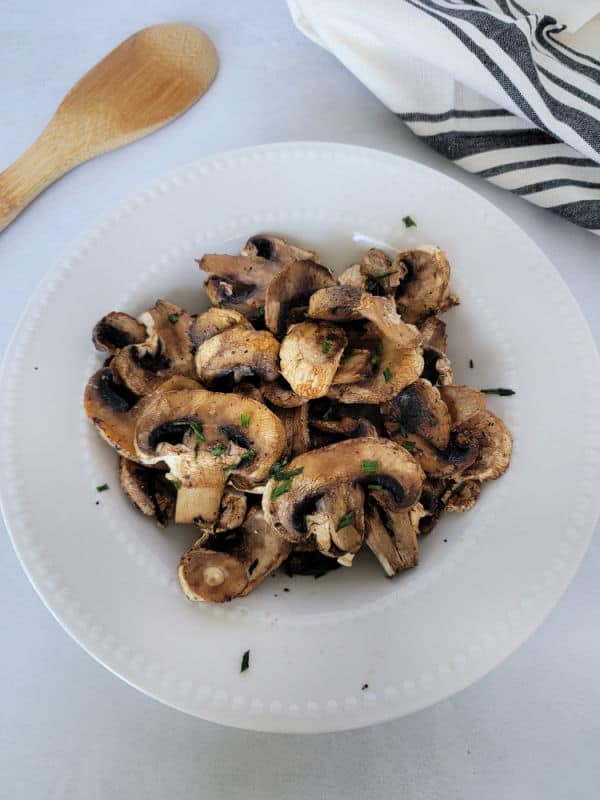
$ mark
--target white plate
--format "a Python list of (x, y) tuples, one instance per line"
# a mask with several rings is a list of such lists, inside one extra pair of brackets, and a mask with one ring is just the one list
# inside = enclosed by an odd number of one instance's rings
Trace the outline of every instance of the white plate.
[[(215, 156), (181, 168), (136, 195), (100, 221), (41, 282), (24, 315), (7, 354), (1, 381), (0, 449), (3, 511), (18, 554), (34, 586), (57, 619), (88, 652), (131, 684), (163, 702), (206, 719), (255, 730), (306, 732), (358, 727), (407, 714), (451, 695), (484, 675), (526, 639), (549, 612), (572, 577), (590, 539), (600, 502), (600, 373), (596, 348), (573, 298), (550, 263), (513, 222), (476, 194), (424, 166), (381, 152), (333, 144), (276, 144)], [(102, 443), (83, 415), (81, 399), (85, 380), (102, 360), (89, 343), (92, 324), (110, 309), (140, 313), (158, 297), (170, 298), (195, 313), (206, 306), (195, 258), (206, 251), (236, 250), (252, 232), (270, 230), (319, 250), (325, 264), (343, 268), (373, 239), (399, 247), (433, 241), (448, 251), (462, 305), (447, 315), (457, 382), (516, 388), (515, 398), (490, 398), (489, 406), (502, 415), (515, 435), (514, 459), (507, 476), (485, 487), (481, 500), (469, 515), (447, 515), (421, 546), (421, 566), (389, 581), (367, 553), (352, 570), (340, 570), (322, 579), (276, 576), (249, 597), (225, 606), (193, 605), (183, 598), (175, 578), (179, 554), (195, 536), (187, 529), (161, 532), (131, 508), (117, 486), (115, 454)], [(250, 669), (240, 675), (240, 660), (245, 649), (251, 651)], [(410, 213), (419, 226), (405, 231), (401, 219)], [(106, 481), (112, 490), (98, 495), (94, 487)]]

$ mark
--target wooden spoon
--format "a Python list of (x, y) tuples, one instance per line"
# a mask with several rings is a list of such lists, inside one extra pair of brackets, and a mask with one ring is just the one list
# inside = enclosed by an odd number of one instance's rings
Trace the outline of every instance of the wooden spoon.
[(0, 232), (4, 229), (34, 198), (65, 173), (91, 158), (141, 138), (169, 122), (185, 111), (201, 97), (212, 83), (218, 69), (218, 55), (211, 41), (203, 31), (190, 25), (178, 24), (165, 24), (146, 28), (129, 37), (80, 79), (66, 96), (43, 132), (28, 150), (0, 175)]

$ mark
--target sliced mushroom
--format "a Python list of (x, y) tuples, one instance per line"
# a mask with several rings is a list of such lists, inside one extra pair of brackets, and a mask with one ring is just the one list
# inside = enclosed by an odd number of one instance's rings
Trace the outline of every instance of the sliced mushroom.
[(363, 417), (347, 416), (343, 416), (339, 419), (329, 419), (325, 420), (316, 418), (311, 421), (311, 426), (322, 432), (345, 437), (345, 438), (374, 437), (378, 437), (379, 433), (376, 427), (370, 420)]
[(385, 252), (377, 248), (372, 248), (364, 254), (361, 261), (360, 268), (361, 273), (367, 278), (366, 288), (369, 292), (378, 289), (374, 293), (388, 294), (394, 291), (407, 274), (407, 269), (405, 265), (398, 261), (394, 263)]
[(333, 557), (343, 566), (351, 566), (355, 555), (361, 548), (365, 535), (364, 512), (364, 493), (361, 486), (343, 483), (333, 488), (317, 500), (314, 510), (306, 515), (305, 522), (309, 537), (314, 537), (318, 548), (323, 554)]
[(452, 512), (465, 512), (472, 509), (476, 503), (480, 495), (481, 489), (481, 482), (477, 480), (466, 480), (451, 491), (444, 505), (445, 510)]
[(277, 336), (283, 336), (286, 332), (288, 325), (293, 322), (298, 322), (302, 318), (292, 318), (306, 310), (312, 295), (319, 289), (336, 285), (336, 280), (327, 268), (310, 260), (300, 260), (287, 265), (274, 277), (268, 286), (266, 293), (265, 306), (265, 320), (267, 328)]
[(429, 381), (432, 385), (437, 386), (449, 385), (453, 383), (453, 372), (452, 365), (448, 357), (442, 352), (432, 347), (427, 346), (423, 348), (423, 358), (424, 362), (421, 377)]
[(423, 340), (423, 347), (429, 347), (434, 349), (443, 354), (447, 352), (447, 336), (446, 323), (437, 317), (433, 316), (424, 320), (419, 326)]
[(251, 323), (240, 313), (232, 309), (213, 307), (193, 319), (190, 326), (190, 338), (193, 346), (197, 348), (209, 339), (224, 331), (233, 327), (239, 327), (246, 330), (253, 330)]
[(467, 469), (475, 463), (479, 455), (481, 446), (481, 434), (473, 427), (462, 426), (451, 431), (448, 446), (442, 450), (436, 448), (418, 434), (411, 434), (408, 438), (401, 435), (394, 435), (394, 441), (401, 442), (404, 447), (408, 448), (420, 464), (427, 476), (434, 478), (442, 478), (451, 477), (455, 479), (466, 474)]
[(280, 375), (275, 381), (261, 384), (261, 391), (265, 400), (275, 406), (282, 408), (296, 408), (308, 402), (307, 398), (303, 398), (296, 394), (285, 379)]
[(419, 527), (418, 534), (426, 534), (431, 532), (439, 520), (444, 508), (447, 492), (448, 481), (444, 479), (439, 479), (427, 477), (424, 482), (419, 503), (423, 511), (418, 523)]
[(260, 403), (264, 403), (264, 399), (263, 394), (260, 388), (248, 382), (242, 382), (234, 386), (233, 392), (244, 397), (248, 397)]
[(215, 533), (227, 531), (239, 528), (243, 524), (247, 511), (247, 498), (245, 494), (234, 489), (226, 488), (222, 496), (220, 510), (218, 520), (214, 529)]
[(443, 450), (449, 443), (451, 420), (448, 409), (438, 389), (432, 386), (427, 380), (420, 379), (414, 383), (406, 387), (397, 395), (381, 407), (381, 411), (386, 418), (386, 428), (391, 435), (399, 433), (406, 438), (410, 434), (418, 434), (437, 448)]
[(178, 573), (181, 586), (188, 599), (195, 601), (224, 602), (250, 593), (287, 558), (291, 551), (291, 545), (276, 534), (266, 521), (260, 509), (253, 507), (237, 534), (230, 537), (213, 537), (211, 541), (223, 548), (218, 550), (202, 546), (194, 546), (181, 557)]
[(420, 495), (423, 479), (423, 473), (419, 466), (404, 448), (386, 439), (367, 438), (350, 439), (306, 453), (294, 459), (287, 468), (290, 472), (302, 470), (287, 482), (271, 478), (263, 495), (263, 509), (267, 520), (271, 522), (280, 535), (292, 542), (300, 542), (310, 537), (306, 524), (305, 517), (313, 512), (319, 500), (326, 494), (338, 489), (343, 484), (366, 486), (373, 484), (381, 485), (390, 492), (395, 510), (401, 510), (414, 504)]
[(248, 398), (198, 389), (160, 392), (141, 400), (135, 436), (136, 447), (139, 459), (150, 465), (163, 461), (169, 466), (169, 477), (178, 487), (175, 522), (193, 522), (207, 529), (213, 526), (219, 515), (222, 497), (227, 480), (232, 474), (243, 476), (247, 481), (258, 484), (267, 478), (271, 464), (279, 459), (285, 447), (285, 432), (279, 419), (263, 405)]
[(84, 392), (84, 406), (86, 414), (104, 440), (113, 448), (124, 455), (127, 459), (138, 460), (134, 444), (134, 433), (138, 410), (136, 406), (139, 398), (126, 387), (122, 383), (111, 367), (104, 367), (92, 375), (86, 385)]
[(236, 383), (249, 376), (257, 376), (268, 382), (276, 379), (279, 373), (278, 364), (279, 343), (268, 331), (247, 330), (239, 325), (228, 329), (212, 337), (199, 346), (195, 358), (196, 369), (200, 380), (210, 385), (227, 376), (231, 375)]
[(365, 515), (366, 543), (378, 560), (388, 577), (392, 577), (400, 571), (417, 566), (419, 558), (419, 554), (417, 538), (417, 528), (411, 515), (411, 510), (406, 510), (399, 512), (381, 512), (376, 506), (371, 506), (369, 510)]
[(395, 293), (398, 310), (407, 322), (416, 323), (430, 316), (443, 312), (460, 301), (449, 292), (450, 272), (450, 265), (444, 252), (436, 246), (422, 246), (415, 249), (398, 253), (391, 268), (406, 268), (406, 275)]
[(130, 345), (142, 343), (146, 338), (146, 329), (144, 325), (126, 313), (120, 312), (111, 312), (99, 321), (93, 329), (92, 340), (97, 350), (104, 351), (113, 354), (118, 353), (121, 349)]
[(158, 525), (163, 528), (173, 516), (175, 507), (176, 492), (172, 484), (164, 476), (164, 471), (144, 466), (122, 457), (119, 460), (119, 482), (125, 494), (144, 515), (155, 518)]
[(413, 349), (421, 345), (422, 339), (421, 333), (415, 326), (406, 324), (397, 313), (393, 300), (386, 297), (377, 297), (367, 293), (363, 293), (357, 308), (361, 316), (374, 324), (384, 338), (388, 338), (400, 346), (409, 349)]
[(310, 449), (310, 443), (308, 410), (308, 403), (298, 407), (289, 409), (283, 408), (276, 409), (275, 412), (282, 422), (284, 426), (286, 434), (286, 443), (285, 458), (287, 461), (305, 452)]
[(366, 349), (358, 349), (354, 348), (345, 353), (335, 374), (333, 383), (337, 385), (352, 384), (369, 378), (373, 371), (373, 363), (372, 365), (373, 351)]
[(360, 264), (353, 264), (345, 270), (338, 276), (338, 280), (341, 285), (353, 286), (365, 291), (367, 276), (362, 273)]
[(328, 323), (305, 322), (290, 326), (287, 334), (282, 341), (280, 351), (280, 371), (295, 393), (304, 398), (313, 399), (325, 396), (335, 376), (347, 343), (346, 335), (342, 329)]
[(347, 285), (335, 285), (331, 284), (313, 292), (310, 298), (308, 306), (308, 316), (314, 319), (319, 319), (334, 322), (347, 322), (360, 319), (361, 315), (359, 307), (363, 293), (358, 287)]
[(454, 426), (459, 425), (482, 412), (486, 410), (486, 398), (484, 394), (473, 387), (460, 385), (447, 385), (439, 387), (440, 396), (447, 407)]
[(239, 256), (208, 254), (198, 261), (200, 268), (208, 274), (205, 290), (214, 306), (221, 304), (235, 309), (250, 319), (258, 319), (264, 314), (266, 290), (270, 282), (281, 268), (294, 261), (317, 258), (315, 253), (293, 246), (282, 240), (266, 234), (260, 234), (249, 239)]
[(485, 411), (476, 416), (470, 418), (462, 425), (473, 435), (479, 435), (481, 443), (477, 460), (463, 472), (462, 478), (483, 481), (495, 480), (501, 476), (507, 469), (510, 463), (512, 448), (512, 437), (504, 422), (490, 411)]
[(124, 348), (115, 356), (112, 365), (128, 388), (133, 392), (141, 396), (148, 394), (156, 389), (167, 379), (175, 375), (179, 375), (194, 378), (195, 374), (192, 353), (193, 349), (189, 331), (192, 318), (183, 309), (169, 302), (158, 300), (154, 306), (139, 317), (139, 321), (145, 325), (147, 336), (143, 343), (130, 345)]

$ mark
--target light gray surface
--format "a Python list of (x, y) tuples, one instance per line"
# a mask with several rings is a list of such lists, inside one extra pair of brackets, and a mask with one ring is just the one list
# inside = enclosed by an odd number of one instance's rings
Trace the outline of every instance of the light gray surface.
[[(17, 563), (3, 526), (0, 541), (0, 797), (14, 800), (125, 797), (135, 800), (187, 796), (214, 798), (441, 798), (445, 800), (597, 797), (600, 790), (600, 641), (600, 545), (597, 536), (572, 586), (538, 633), (515, 655), (480, 683), (438, 706), (398, 722), (351, 733), (310, 737), (257, 735), (211, 725), (163, 707), (123, 684), (87, 656), (60, 628), (37, 597)], [(425, 162), (477, 189), (519, 222), (556, 264), (580, 303), (598, 341), (600, 337), (600, 243), (597, 238), (453, 168), (419, 142), (339, 64), (296, 32), (281, 1), (149, 0), (127, 4), (111, 0), (85, 5), (75, 0), (0, 0), (0, 170), (14, 159), (41, 129), (63, 94), (88, 67), (134, 30), (160, 21), (188, 21), (205, 28), (221, 53), (221, 71), (209, 95), (179, 121), (141, 142), (85, 165), (50, 189), (0, 237), (0, 347), (2, 351), (34, 285), (75, 236), (124, 195), (176, 165), (221, 149), (276, 140), (309, 139), (344, 141), (392, 151)], [(572, 405), (555, 424), (566, 425), (577, 407), (577, 389)], [(33, 425), (44, 424), (42, 407)]]

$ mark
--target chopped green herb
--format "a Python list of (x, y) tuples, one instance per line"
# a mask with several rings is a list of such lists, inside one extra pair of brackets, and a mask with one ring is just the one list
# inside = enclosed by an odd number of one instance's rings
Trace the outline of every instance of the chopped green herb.
[(483, 393), (501, 396), (510, 396), (515, 395), (516, 392), (514, 390), (505, 388), (488, 388), (479, 390)]
[(332, 415), (334, 411), (334, 407), (330, 406), (325, 412), (322, 417), (323, 421), (326, 421), (330, 420)]
[(240, 416), (240, 420), (242, 427), (246, 427), (245, 428), (249, 427), (251, 416), (249, 413), (242, 413)]
[(474, 364), (473, 359), (469, 359), (469, 366), (472, 370), (474, 368)]
[(416, 443), (414, 441), (406, 440), (402, 442), (402, 446), (408, 451), (412, 453), (416, 447)]
[(264, 306), (260, 306), (257, 310), (257, 317), (260, 318), (264, 317), (265, 313), (265, 308)]
[(275, 480), (280, 481), (290, 479), (302, 473), (305, 467), (299, 467), (292, 470), (284, 470), (282, 463), (276, 462), (271, 466), (270, 470), (270, 474)]
[(325, 341), (322, 345), (322, 352), (325, 354), (327, 354), (331, 348), (331, 344), (329, 342)]
[(369, 276), (365, 282), (365, 290), (370, 293), (379, 294), (381, 288), (377, 280), (373, 277)]
[(240, 672), (242, 673), (246, 671), (249, 667), (250, 661), (250, 650), (246, 650), (248, 651), (245, 651), (242, 657)]
[(96, 491), (99, 492), (103, 492), (109, 490), (109, 485), (106, 483), (103, 484), (98, 486), (96, 486)]
[(225, 304), (223, 300), (222, 300), (218, 302), (218, 307), (220, 308), (224, 308)]
[(177, 490), (181, 489), (182, 483), (181, 485), (181, 481), (176, 478), (169, 478), (169, 479), (176, 489)]
[(203, 434), (201, 425), (193, 420), (186, 420), (182, 421), (178, 421), (173, 423), (173, 425), (179, 427), (183, 426), (190, 427), (195, 434), (199, 442), (205, 443), (206, 440)]
[(371, 365), (377, 365), (380, 361), (383, 350), (383, 343), (379, 340), (376, 345), (375, 354), (371, 358)]
[(200, 444), (199, 442), (196, 442), (194, 449), (194, 456), (195, 460), (197, 460), (199, 452), (199, 448)]
[(168, 315), (168, 319), (170, 323), (174, 324), (178, 322), (179, 318), (179, 314), (175, 313), (172, 313)]
[(354, 517), (354, 512), (350, 511), (343, 515), (339, 520), (336, 529), (338, 531), (344, 528), (349, 526), (352, 522)]
[(374, 491), (378, 491), (383, 490), (383, 486), (380, 484), (368, 484), (367, 487), (370, 490)]
[(416, 223), (412, 217), (408, 215), (404, 217), (403, 216), (402, 220), (406, 228), (415, 227), (416, 227)]
[(383, 343), (381, 340), (377, 342), (376, 347), (376, 354), (380, 356), (382, 355), (383, 351)]
[(211, 454), (216, 457), (220, 456), (221, 455), (225, 452), (225, 447), (222, 445), (217, 445), (211, 450)]
[(404, 438), (408, 437), (408, 432), (404, 425), (401, 423), (399, 423), (396, 433)]
[(282, 495), (290, 491), (292, 484), (292, 479), (288, 479), (283, 481), (277, 486), (273, 490), (271, 494), (271, 499), (273, 500)]
[(389, 382), (390, 381), (392, 377), (392, 373), (390, 369), (386, 367), (383, 371), (383, 374), (385, 382)]
[(374, 366), (378, 364), (379, 362), (381, 357), (377, 354), (374, 354), (371, 358), (370, 363)]
[(379, 462), (376, 460), (363, 460), (361, 463), (361, 472), (366, 473), (373, 473), (378, 471), (379, 467)]

